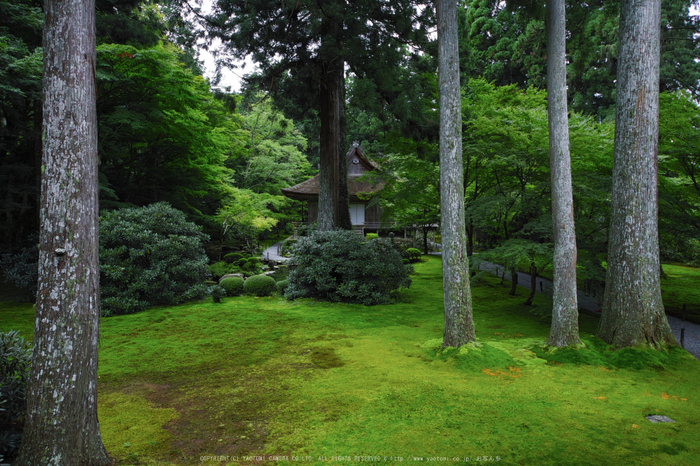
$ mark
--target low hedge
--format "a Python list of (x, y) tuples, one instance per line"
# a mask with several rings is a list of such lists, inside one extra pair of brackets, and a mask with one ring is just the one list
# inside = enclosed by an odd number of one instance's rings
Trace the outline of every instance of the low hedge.
[(243, 289), (246, 294), (250, 294), (261, 297), (266, 296), (270, 296), (276, 289), (276, 282), (272, 277), (265, 275), (254, 275), (245, 280)]
[(226, 291), (226, 295), (230, 297), (237, 296), (241, 295), (244, 291), (244, 285), (245, 281), (239, 277), (229, 277), (222, 279), (219, 285)]

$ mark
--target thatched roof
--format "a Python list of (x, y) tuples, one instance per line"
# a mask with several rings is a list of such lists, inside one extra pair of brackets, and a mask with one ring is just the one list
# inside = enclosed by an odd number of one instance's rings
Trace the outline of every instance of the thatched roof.
[[(346, 156), (348, 167), (348, 193), (351, 199), (357, 199), (359, 193), (372, 193), (381, 190), (383, 183), (375, 183), (359, 180), (360, 174), (350, 172), (362, 172), (373, 171), (377, 169), (377, 165), (373, 162), (366, 158), (358, 143), (354, 143), (350, 148)], [(282, 193), (289, 198), (297, 200), (317, 200), (319, 191), (319, 175), (317, 175), (292, 187), (281, 189)], [(360, 165), (359, 170), (357, 168), (352, 169), (352, 165)]]

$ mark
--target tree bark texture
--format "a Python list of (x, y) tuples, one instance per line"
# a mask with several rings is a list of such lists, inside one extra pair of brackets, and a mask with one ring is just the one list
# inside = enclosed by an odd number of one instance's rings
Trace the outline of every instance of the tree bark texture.
[(42, 164), (40, 260), (33, 355), (25, 425), (20, 455), (16, 465), (105, 465), (110, 463), (101, 439), (97, 417), (96, 396), (99, 302), (97, 171), (97, 137), (95, 93), (95, 8), (93, 0), (46, 0), (45, 5), (43, 107), (44, 135)]
[(340, 91), (339, 110), (339, 138), (338, 142), (339, 148), (339, 184), (338, 219), (337, 228), (349, 230), (353, 229), (352, 221), (350, 216), (349, 205), (348, 177), (347, 174), (348, 170), (346, 153), (348, 149), (346, 141), (346, 123), (345, 104), (346, 98), (345, 85), (344, 62), (342, 62), (338, 72), (339, 87)]
[(657, 184), (658, 160), (660, 25), (660, 0), (623, 0), (621, 4), (618, 73), (612, 190), (611, 219), (604, 304), (597, 335), (606, 342), (617, 347), (646, 346), (660, 348), (676, 343), (665, 316), (660, 287), (660, 265), (658, 235), (658, 193)]
[(475, 330), (472, 315), (472, 307), (469, 270), (466, 243), (462, 151), (462, 127), (457, 24), (457, 0), (437, 0), (439, 72), (440, 141), (439, 145), (440, 158), (441, 222), (445, 323), (443, 347), (458, 347), (476, 340)]
[(580, 344), (579, 331), (576, 274), (577, 251), (573, 207), (567, 104), (565, 22), (565, 0), (549, 0), (547, 4), (547, 73), (548, 117), (553, 234), (554, 245), (553, 266), (553, 301), (552, 324), (547, 344), (558, 347)]
[[(324, 61), (321, 68), (319, 96), (321, 126), (320, 133), (319, 199), (317, 225), (320, 231), (332, 230), (340, 226), (340, 204), (341, 198), (340, 187), (341, 175), (340, 177), (341, 158), (344, 154), (340, 147), (341, 132), (342, 92), (343, 60)], [(337, 35), (338, 26), (338, 20), (331, 18), (324, 18), (322, 27), (327, 35)], [(342, 178), (346, 180), (346, 175)]]

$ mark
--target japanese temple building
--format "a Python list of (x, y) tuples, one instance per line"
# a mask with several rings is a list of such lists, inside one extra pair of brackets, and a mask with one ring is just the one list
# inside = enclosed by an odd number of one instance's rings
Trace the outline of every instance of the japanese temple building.
[[(350, 148), (346, 156), (348, 169), (347, 173), (350, 215), (353, 226), (367, 230), (377, 230), (381, 227), (380, 220), (381, 209), (378, 205), (368, 206), (371, 195), (382, 189), (382, 184), (374, 184), (368, 181), (359, 181), (360, 176), (367, 172), (377, 170), (375, 164), (365, 157), (359, 144), (354, 143)], [(318, 218), (319, 174), (305, 181), (289, 188), (281, 189), (282, 193), (288, 198), (306, 202), (306, 214), (303, 219), (304, 224), (313, 224)]]

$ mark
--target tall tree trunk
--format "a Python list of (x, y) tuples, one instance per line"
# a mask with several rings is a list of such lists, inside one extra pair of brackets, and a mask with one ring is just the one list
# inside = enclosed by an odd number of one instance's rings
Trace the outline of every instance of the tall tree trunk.
[(552, 196), (552, 213), (554, 246), (553, 269), (553, 303), (552, 324), (547, 344), (558, 347), (580, 344), (579, 331), (576, 274), (577, 252), (574, 219), (569, 142), (566, 81), (565, 35), (565, 0), (549, 0), (547, 4), (547, 80), (550, 169)]
[[(321, 122), (320, 131), (320, 154), (318, 211), (317, 224), (320, 231), (333, 230), (339, 226), (340, 180), (340, 158), (344, 155), (340, 148), (341, 126), (341, 112), (342, 96), (340, 82), (342, 74), (343, 61), (337, 60), (322, 62), (319, 93), (320, 117)], [(322, 27), (324, 31), (324, 36), (335, 37), (339, 27), (337, 19), (324, 17)]]
[(332, 72), (326, 72), (321, 80), (320, 97), (320, 117), (321, 121), (320, 136), (319, 200), (318, 209), (318, 230), (325, 231), (336, 228), (338, 219), (339, 191), (339, 173), (340, 155), (339, 144), (340, 96), (336, 78)]
[(97, 141), (95, 94), (95, 9), (93, 0), (45, 1), (43, 109), (44, 133), (42, 168), (40, 258), (34, 346), (24, 434), (17, 465), (105, 465), (110, 463), (101, 439), (97, 417), (96, 375), (98, 358), (99, 280), (98, 258)]
[[(517, 287), (518, 283), (518, 278), (519, 276), (516, 269), (512, 267), (511, 272), (511, 288), (509, 294), (515, 296), (516, 294)], [(505, 274), (505, 268), (504, 270), (504, 276)]]
[(658, 191), (657, 186), (658, 156), (660, 29), (661, 0), (623, 0), (621, 4), (619, 49), (613, 172), (611, 219), (604, 304), (597, 334), (601, 339), (617, 347), (646, 346), (661, 348), (676, 343), (665, 316), (660, 287), (660, 266), (658, 236)]
[(532, 305), (536, 292), (536, 288), (538, 273), (537, 267), (535, 265), (533, 261), (530, 266), (530, 292), (526, 300), (525, 305)]
[(349, 210), (349, 203), (348, 180), (347, 173), (348, 169), (347, 164), (347, 154), (345, 103), (345, 88), (344, 63), (342, 63), (338, 70), (338, 84), (340, 91), (340, 104), (339, 113), (340, 117), (339, 128), (339, 170), (339, 185), (338, 218), (337, 227), (343, 229), (352, 230), (353, 228)]
[(472, 315), (472, 307), (468, 261), (466, 246), (462, 151), (462, 127), (457, 23), (457, 0), (437, 0), (439, 72), (440, 142), (439, 148), (440, 154), (441, 222), (445, 323), (443, 347), (458, 347), (476, 340), (475, 331)]

